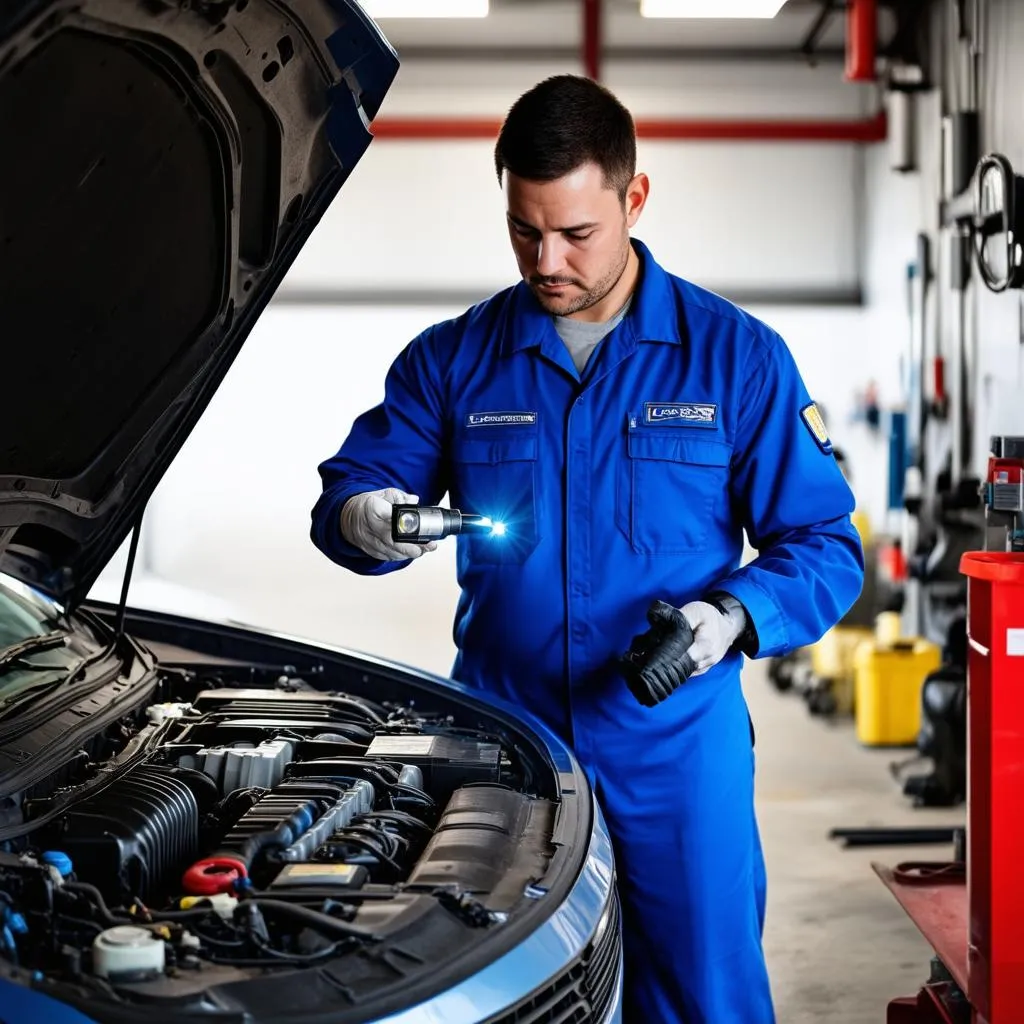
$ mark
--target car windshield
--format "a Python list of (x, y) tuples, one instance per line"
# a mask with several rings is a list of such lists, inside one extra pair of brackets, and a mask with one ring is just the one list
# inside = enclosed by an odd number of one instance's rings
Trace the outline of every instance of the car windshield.
[(93, 633), (77, 622), (73, 627), (59, 606), (41, 594), (8, 576), (0, 574), (0, 706), (23, 691), (61, 676), (81, 664), (83, 658), (98, 652), (102, 646)]

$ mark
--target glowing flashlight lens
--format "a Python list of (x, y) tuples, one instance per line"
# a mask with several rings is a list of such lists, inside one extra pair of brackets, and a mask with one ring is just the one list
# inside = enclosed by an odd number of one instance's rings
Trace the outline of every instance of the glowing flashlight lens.
[(496, 522), (492, 524), (492, 536), (504, 536), (506, 531), (505, 523)]
[(400, 515), (398, 522), (398, 529), (402, 534), (415, 533), (418, 527), (418, 516), (413, 512), (407, 512)]

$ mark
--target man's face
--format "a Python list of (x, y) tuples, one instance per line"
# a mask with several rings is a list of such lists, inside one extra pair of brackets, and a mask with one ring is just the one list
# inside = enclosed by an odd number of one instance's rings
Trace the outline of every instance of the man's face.
[(642, 174), (632, 180), (624, 202), (616, 190), (605, 187), (602, 170), (589, 162), (562, 178), (547, 182), (530, 181), (506, 172), (504, 179), (510, 237), (520, 272), (545, 310), (552, 314), (566, 316), (577, 314), (581, 317), (610, 293), (622, 276), (630, 254), (629, 231), (638, 218), (646, 196), (646, 180)]

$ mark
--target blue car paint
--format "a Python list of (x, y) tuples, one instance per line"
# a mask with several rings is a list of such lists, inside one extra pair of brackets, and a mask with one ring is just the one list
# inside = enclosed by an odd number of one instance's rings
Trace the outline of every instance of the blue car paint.
[[(541, 988), (577, 958), (591, 937), (614, 896), (614, 864), (611, 843), (606, 827), (595, 804), (595, 821), (585, 864), (570, 894), (541, 926), (511, 951), (474, 975), (426, 1002), (382, 1019), (378, 1024), (477, 1024), (501, 1013), (529, 994)], [(621, 965), (612, 1007), (605, 1021), (621, 1022)]]
[(25, 984), (12, 982), (4, 978), (0, 978), (0, 1019), (6, 1024), (85, 1024), (95, 1024), (92, 1018), (88, 1017), (76, 1009), (52, 998), (44, 993), (31, 988)]
[[(356, 573), (380, 576), (409, 563), (373, 560), (341, 538), (338, 523), (344, 501), (360, 492), (397, 487), (435, 505), (448, 493), (452, 506), (505, 522), (506, 537), (459, 536), (455, 678), (532, 711), (572, 747), (594, 785), (613, 835), (624, 901), (628, 1018), (663, 1022), (767, 1024), (775, 1018), (761, 943), (767, 882), (754, 810), (754, 756), (737, 651), (653, 709), (641, 707), (624, 685), (616, 660), (646, 625), (646, 610), (656, 598), (681, 606), (714, 590), (730, 593), (743, 603), (757, 633), (756, 656), (769, 657), (815, 641), (847, 612), (863, 585), (863, 551), (850, 519), (855, 502), (787, 345), (769, 327), (721, 298), (665, 272), (642, 243), (633, 240), (641, 265), (640, 283), (627, 316), (603, 341), (580, 377), (548, 316), (523, 282), (424, 332), (399, 355), (386, 378), (384, 401), (357, 418), (340, 450), (319, 467), (324, 487), (312, 515), (311, 538), (328, 557)], [(741, 566), (744, 528), (760, 555)]]

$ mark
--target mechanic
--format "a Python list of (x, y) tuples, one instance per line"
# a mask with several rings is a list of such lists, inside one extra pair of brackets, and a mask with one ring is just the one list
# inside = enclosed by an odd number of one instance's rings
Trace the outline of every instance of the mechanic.
[[(863, 582), (863, 553), (850, 519), (854, 499), (833, 456), (831, 443), (785, 343), (772, 329), (722, 298), (668, 273), (632, 234), (649, 194), (649, 179), (636, 171), (635, 123), (613, 93), (584, 77), (556, 76), (527, 91), (509, 110), (494, 151), (498, 179), (504, 190), (509, 235), (523, 281), (417, 336), (390, 366), (382, 402), (357, 418), (340, 450), (319, 467), (324, 489), (312, 512), (312, 540), (330, 559), (359, 574), (388, 574), (437, 546), (396, 544), (391, 539), (391, 503), (437, 504), (447, 492), (452, 506), (504, 521), (505, 537), (459, 536), (454, 678), (517, 703), (567, 739), (590, 777), (612, 833), (624, 914), (626, 972), (625, 1019), (632, 1024), (769, 1024), (775, 1017), (762, 946), (766, 880), (754, 805), (753, 731), (739, 681), (743, 654), (766, 658), (814, 642), (850, 608)], [(680, 609), (694, 630), (694, 674), (659, 704), (644, 707), (625, 686), (619, 660), (658, 599)], [(742, 565), (744, 529), (759, 556)]]

